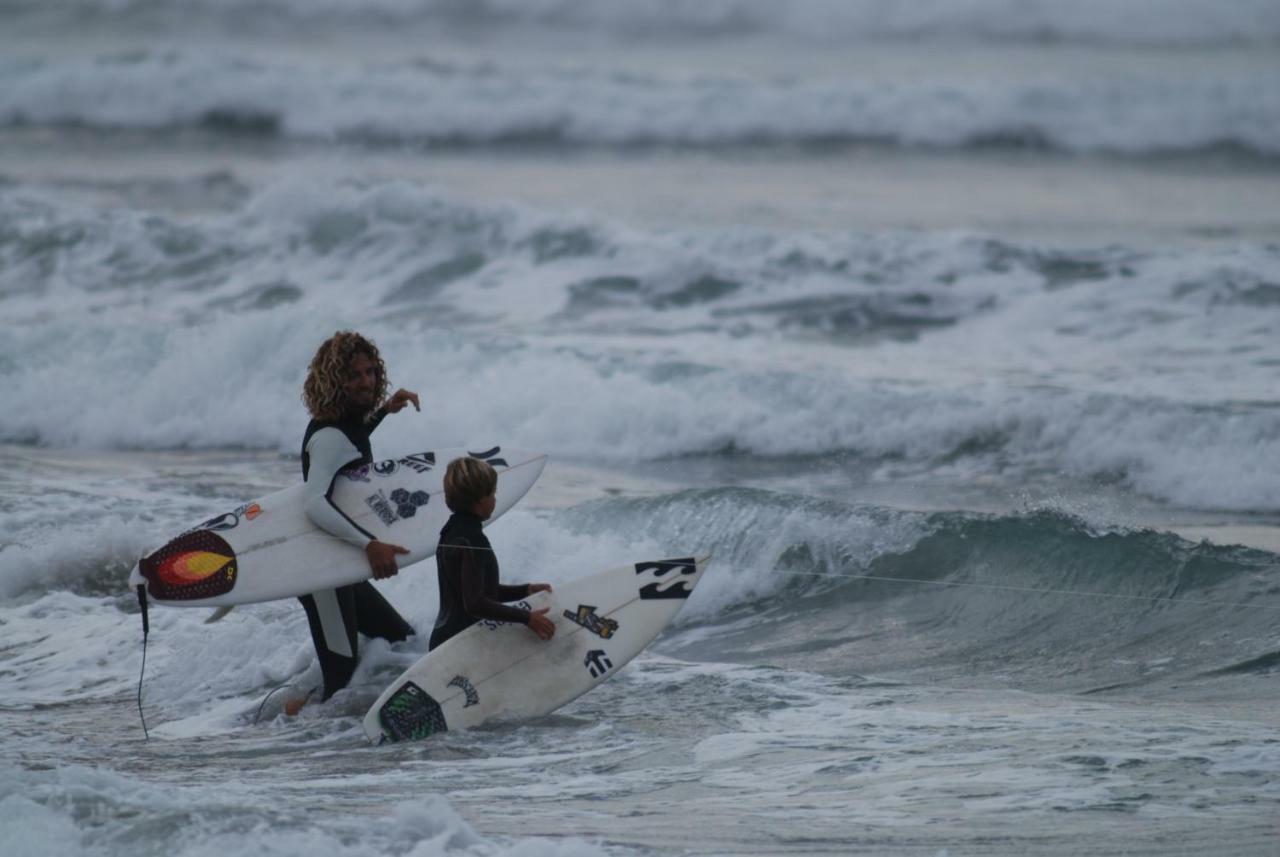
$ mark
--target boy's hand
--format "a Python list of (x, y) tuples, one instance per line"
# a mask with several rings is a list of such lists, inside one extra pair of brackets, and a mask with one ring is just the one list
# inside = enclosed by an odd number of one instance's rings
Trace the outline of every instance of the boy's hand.
[(549, 640), (554, 636), (555, 630), (555, 625), (553, 621), (546, 616), (550, 608), (541, 608), (530, 613), (528, 624), (529, 629), (539, 636), (543, 640)]

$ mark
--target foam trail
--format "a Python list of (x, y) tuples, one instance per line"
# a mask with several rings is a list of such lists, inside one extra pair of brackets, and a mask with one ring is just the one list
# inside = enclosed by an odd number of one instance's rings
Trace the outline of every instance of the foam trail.
[[(428, 23), (433, 26), (516, 28), (530, 26), (563, 32), (603, 33), (620, 39), (651, 38), (716, 39), (749, 35), (785, 37), (822, 42), (885, 39), (964, 39), (1045, 43), (1076, 42), (1154, 46), (1217, 45), (1280, 39), (1280, 14), (1269, 0), (1236, 0), (1228, 4), (1203, 0), (1130, 0), (1124, 4), (1091, 0), (1066, 5), (1045, 0), (966, 0), (960, 3), (937, 0), (905, 4), (884, 0), (794, 0), (783, 5), (762, 0), (722, 0), (712, 3), (683, 0), (493, 0), (464, 4), (443, 0), (183, 0), (162, 5), (145, 0), (63, 0), (51, 11), (73, 19), (91, 15), (122, 14), (155, 24), (174, 26), (194, 15), (220, 21), (258, 22), (261, 26), (301, 20), (314, 24), (317, 19), (373, 29)], [(6, 0), (0, 7), (10, 14), (52, 13), (45, 4), (30, 0)]]
[(442, 64), (322, 65), (191, 48), (173, 54), (0, 64), (0, 125), (67, 125), (148, 131), (195, 128), (305, 140), (477, 145), (515, 143), (582, 146), (723, 146), (880, 141), (899, 145), (950, 148), (999, 143), (1040, 146), (1071, 152), (1110, 152), (1136, 155), (1207, 150), (1226, 145), (1274, 158), (1280, 151), (1280, 73), (1265, 65), (1255, 71), (1208, 73), (1170, 81), (1162, 76), (1004, 80), (994, 78), (917, 80), (762, 81), (720, 76), (683, 80), (582, 69), (545, 70)]
[[(1084, 250), (1018, 244), (962, 234), (812, 235), (730, 228), (672, 235), (509, 206), (472, 206), (408, 184), (315, 183), (287, 179), (249, 196), (235, 209), (191, 219), (140, 215), (127, 209), (95, 214), (28, 191), (0, 201), (0, 254), (16, 263), (0, 271), (0, 293), (16, 324), (0, 347), (13, 406), (0, 415), (0, 440), (87, 449), (254, 448), (293, 453), (303, 422), (297, 392), (315, 344), (339, 328), (360, 327), (390, 356), (394, 385), (422, 388), (427, 410), (390, 420), (378, 436), (384, 449), (513, 442), (559, 455), (624, 463), (729, 452), (768, 458), (809, 455), (850, 461), (890, 480), (935, 474), (954, 481), (996, 468), (1013, 480), (1049, 470), (1081, 480), (1105, 480), (1179, 506), (1246, 511), (1278, 508), (1280, 494), (1255, 463), (1280, 442), (1280, 416), (1255, 399), (1280, 355), (1270, 314), (1280, 255), (1267, 245), (1166, 251)], [(105, 285), (92, 273), (110, 249), (133, 275)], [(467, 391), (467, 409), (432, 399), (438, 390)]]

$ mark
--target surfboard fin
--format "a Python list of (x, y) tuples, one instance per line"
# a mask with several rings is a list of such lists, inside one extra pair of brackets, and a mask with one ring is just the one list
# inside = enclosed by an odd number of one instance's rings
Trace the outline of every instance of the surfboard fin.
[(205, 620), (204, 624), (211, 624), (221, 620), (233, 610), (235, 605), (227, 605), (216, 608), (210, 616)]

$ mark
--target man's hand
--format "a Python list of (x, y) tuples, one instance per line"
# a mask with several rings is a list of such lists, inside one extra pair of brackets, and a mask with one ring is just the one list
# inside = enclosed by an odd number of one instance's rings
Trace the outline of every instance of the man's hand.
[(398, 566), (395, 559), (396, 555), (404, 555), (410, 553), (407, 549), (401, 546), (375, 540), (368, 543), (365, 549), (373, 577), (378, 580), (393, 576), (398, 573)]
[(540, 592), (553, 592), (551, 585), (547, 583), (530, 583), (528, 586), (528, 594), (531, 595)]
[(555, 630), (555, 625), (553, 621), (546, 616), (550, 608), (541, 608), (530, 613), (528, 624), (529, 629), (539, 636), (543, 640), (549, 640), (554, 636)]
[(418, 395), (414, 392), (402, 388), (397, 390), (383, 406), (385, 410), (388, 414), (396, 413), (403, 409), (407, 404), (412, 403), (416, 410), (420, 412), (420, 403)]

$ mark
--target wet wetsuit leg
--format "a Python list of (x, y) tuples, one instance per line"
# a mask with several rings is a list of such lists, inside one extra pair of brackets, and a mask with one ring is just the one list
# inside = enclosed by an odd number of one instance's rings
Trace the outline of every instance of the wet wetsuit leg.
[(414, 634), (414, 628), (401, 617), (369, 582), (355, 584), (299, 597), (306, 611), (313, 641), (322, 672), (324, 685), (322, 699), (326, 700), (349, 683), (357, 664), (358, 641), (357, 632), (395, 642), (401, 641)]
[(356, 666), (357, 632), (355, 600), (352, 586), (347, 586), (298, 597), (306, 612), (314, 645), (321, 668), (324, 682), (322, 699), (326, 700), (348, 684)]
[(428, 651), (433, 650), (451, 638), (453, 634), (449, 633), (448, 629), (443, 627), (436, 627), (433, 631), (429, 640)]
[(386, 600), (371, 583), (366, 581), (351, 586), (354, 596), (358, 631), (366, 636), (386, 639), (390, 642), (399, 642), (415, 634), (415, 630)]

